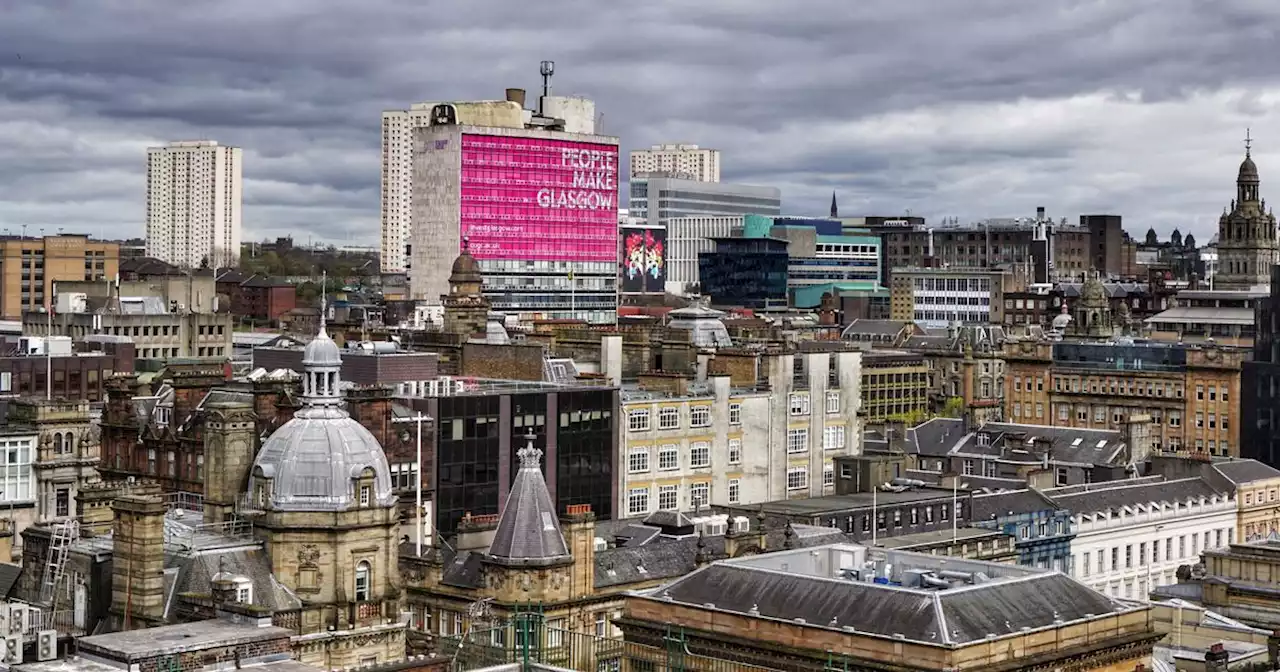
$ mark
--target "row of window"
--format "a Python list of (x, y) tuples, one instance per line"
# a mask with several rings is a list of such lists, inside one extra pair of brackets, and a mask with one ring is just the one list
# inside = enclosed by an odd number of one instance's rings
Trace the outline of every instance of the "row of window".
[[(642, 431), (648, 431), (652, 428), (650, 408), (628, 410), (628, 430), (633, 432)], [(681, 424), (681, 413), (678, 407), (667, 406), (659, 409), (658, 414), (658, 429), (663, 430), (679, 429)], [(701, 405), (689, 407), (689, 427), (694, 428), (710, 427), (711, 423), (710, 406)], [(740, 406), (738, 419), (740, 423)]]
[[(806, 393), (792, 393), (789, 398), (789, 411), (791, 416), (802, 416), (810, 414), (810, 395)], [(825, 398), (825, 412), (828, 414), (838, 414), (840, 411), (840, 393), (837, 391), (827, 391)]]
[(1184, 535), (1135, 544), (1129, 544), (1083, 553), (1075, 559), (1081, 577), (1086, 577), (1093, 573), (1126, 570), (1160, 563), (1163, 554), (1163, 562), (1173, 562), (1175, 539), (1177, 547), (1177, 560), (1187, 559), (1189, 550), (1192, 558), (1199, 555), (1202, 549), (1219, 548), (1234, 542), (1234, 529), (1229, 527)]
[[(1159, 398), (1183, 398), (1184, 392), (1181, 384), (1167, 383), (1148, 381), (1144, 386), (1142, 382), (1131, 378), (1107, 379), (1086, 378), (1083, 383), (1080, 376), (1054, 376), (1054, 390), (1060, 392), (1087, 392), (1093, 394), (1104, 394), (1154, 397)], [(1221, 392), (1222, 401), (1227, 402), (1227, 387), (1223, 386)], [(1026, 391), (1030, 391), (1030, 377)], [(1043, 386), (1039, 385), (1037, 391), (1043, 391)], [(1015, 376), (1015, 392), (1017, 388), (1017, 380)]]
[[(693, 509), (711, 505), (711, 482), (701, 481), (689, 484), (687, 502), (681, 502), (679, 495), (680, 489), (678, 485), (657, 485), (657, 510), (679, 510), (683, 508)], [(652, 487), (647, 485), (627, 488), (627, 515), (636, 516), (643, 515), (651, 511)], [(809, 471), (807, 466), (793, 466), (788, 468), (786, 476), (786, 486), (788, 491), (806, 490), (809, 486)], [(728, 504), (741, 504), (741, 478), (732, 478), (727, 481), (726, 499)], [(834, 487), (834, 465), (828, 462), (823, 465), (823, 487)]]
[(957, 291), (988, 292), (990, 288), (990, 279), (986, 278), (914, 278), (913, 283), (915, 291)]
[[(680, 469), (680, 446), (673, 444), (666, 444), (658, 448), (657, 471), (671, 471)], [(631, 448), (628, 452), (628, 473), (635, 474), (650, 472), (650, 448), (645, 446)], [(689, 450), (689, 468), (710, 468), (710, 443), (703, 441), (690, 443)], [(730, 439), (730, 464), (737, 464), (741, 459), (741, 439)]]

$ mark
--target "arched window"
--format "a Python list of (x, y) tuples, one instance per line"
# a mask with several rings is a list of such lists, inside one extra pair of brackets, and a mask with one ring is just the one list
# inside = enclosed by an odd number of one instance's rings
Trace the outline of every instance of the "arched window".
[(55, 453), (63, 453), (63, 438), (62, 433), (55, 432), (53, 436), (53, 449)]
[(65, 452), (70, 453), (74, 452), (76, 445), (76, 436), (74, 432), (68, 432), (65, 434), (64, 447)]
[(370, 594), (370, 587), (371, 569), (370, 564), (366, 561), (362, 561), (357, 564), (355, 575), (355, 597), (356, 601), (368, 601)]

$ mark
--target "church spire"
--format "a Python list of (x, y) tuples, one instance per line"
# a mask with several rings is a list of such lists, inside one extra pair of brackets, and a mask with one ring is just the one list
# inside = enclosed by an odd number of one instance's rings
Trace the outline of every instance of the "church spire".
[(838, 210), (835, 190), (833, 190), (831, 202), (830, 207), (830, 218), (838, 218)]

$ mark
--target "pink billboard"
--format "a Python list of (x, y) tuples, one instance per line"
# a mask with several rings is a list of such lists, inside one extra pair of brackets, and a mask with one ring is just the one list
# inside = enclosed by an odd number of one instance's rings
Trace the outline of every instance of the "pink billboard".
[(478, 259), (546, 260), (617, 263), (618, 146), (540, 138), (526, 138), (464, 134), (461, 141), (461, 235), (468, 240), (470, 252)]

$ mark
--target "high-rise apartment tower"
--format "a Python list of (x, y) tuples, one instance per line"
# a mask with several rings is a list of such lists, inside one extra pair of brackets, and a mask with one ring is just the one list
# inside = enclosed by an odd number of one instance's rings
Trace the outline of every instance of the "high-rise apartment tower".
[(242, 149), (223, 146), (213, 140), (172, 142), (162, 147), (148, 147), (146, 255), (187, 268), (229, 266), (237, 263), (241, 243), (242, 203)]
[(661, 173), (702, 182), (720, 182), (720, 150), (700, 147), (693, 144), (659, 144), (647, 149), (633, 150), (630, 155), (630, 177), (635, 178), (651, 173)]

